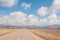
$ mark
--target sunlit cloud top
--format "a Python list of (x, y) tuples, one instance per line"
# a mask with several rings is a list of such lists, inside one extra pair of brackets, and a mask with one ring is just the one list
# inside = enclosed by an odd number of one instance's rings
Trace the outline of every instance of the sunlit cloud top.
[(0, 0), (0, 25), (4, 25), (17, 26), (37, 26), (35, 27), (43, 26), (56, 25), (60, 25), (60, 0)]

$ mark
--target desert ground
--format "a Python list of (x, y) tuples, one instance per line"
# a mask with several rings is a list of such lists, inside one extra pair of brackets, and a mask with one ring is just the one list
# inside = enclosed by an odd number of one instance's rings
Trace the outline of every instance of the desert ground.
[(53, 29), (41, 28), (29, 29), (24, 28), (22, 29), (23, 28), (19, 29), (12, 29), (0, 28), (0, 40), (60, 40), (60, 29)]

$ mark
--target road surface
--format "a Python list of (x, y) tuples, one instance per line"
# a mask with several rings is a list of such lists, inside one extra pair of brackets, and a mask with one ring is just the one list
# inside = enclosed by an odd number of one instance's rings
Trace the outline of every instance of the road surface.
[(41, 38), (36, 35), (25, 29), (19, 29), (15, 31), (4, 35), (0, 36), (0, 40), (46, 40), (42, 38)]

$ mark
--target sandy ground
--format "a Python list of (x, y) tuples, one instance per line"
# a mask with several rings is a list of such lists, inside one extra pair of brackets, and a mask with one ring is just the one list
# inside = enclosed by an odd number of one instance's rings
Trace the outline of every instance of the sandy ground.
[[(60, 30), (57, 29), (0, 29), (0, 40), (60, 40)], [(3, 32), (1, 31), (3, 30)]]
[(11, 32), (17, 31), (15, 30), (17, 29), (12, 29), (0, 28), (0, 36), (7, 34)]
[(30, 32), (31, 32), (42, 38), (43, 38), (47, 40), (60, 40), (60, 29), (31, 29)]

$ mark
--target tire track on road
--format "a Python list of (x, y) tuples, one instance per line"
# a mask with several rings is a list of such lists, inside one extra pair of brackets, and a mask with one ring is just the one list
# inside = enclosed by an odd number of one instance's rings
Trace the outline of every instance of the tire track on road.
[(5, 33), (0, 35), (0, 37), (11, 33), (16, 31), (10, 31), (12, 32)]
[(48, 39), (36, 33), (31, 32), (41, 38), (44, 38), (42, 39), (48, 40)]
[(24, 30), (28, 32), (26, 33), (28, 33), (37, 40), (47, 40), (43, 38), (38, 36), (27, 29), (28, 30)]

